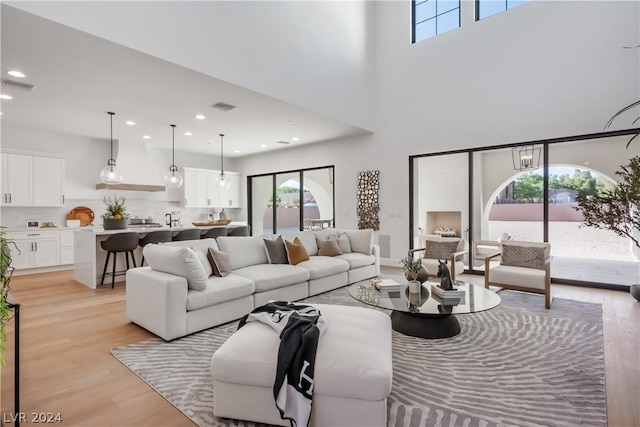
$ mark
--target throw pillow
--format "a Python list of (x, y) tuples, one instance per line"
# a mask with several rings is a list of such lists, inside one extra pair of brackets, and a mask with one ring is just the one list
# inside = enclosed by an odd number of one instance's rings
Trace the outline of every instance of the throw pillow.
[(144, 247), (143, 252), (145, 258), (149, 266), (154, 270), (168, 273), (184, 277), (187, 281), (189, 289), (200, 290), (205, 290), (207, 285), (207, 277), (205, 269), (198, 258), (196, 254), (191, 248), (166, 245), (149, 244)]
[(304, 261), (309, 260), (309, 256), (306, 249), (304, 245), (299, 238), (296, 237), (293, 242), (285, 240), (285, 244), (288, 260), (291, 265), (296, 265)]
[(207, 257), (211, 265), (213, 272), (213, 274), (219, 277), (224, 277), (228, 275), (232, 270), (229, 255), (225, 252), (217, 250), (213, 248), (209, 248), (207, 253)]
[(208, 259), (207, 254), (203, 250), (192, 247), (192, 248), (203, 267), (205, 271), (205, 273), (209, 278), (213, 273), (212, 267)]
[(503, 242), (501, 246), (501, 264), (503, 265), (538, 269), (543, 270), (545, 269), (545, 262), (549, 252), (548, 245), (543, 243), (529, 242), (522, 244), (518, 244), (515, 242)]
[(459, 240), (431, 240), (427, 239), (425, 243), (425, 249), (424, 253), (423, 258), (445, 260), (450, 258), (452, 253), (456, 252), (459, 244)]
[(317, 240), (318, 250), (318, 255), (323, 256), (328, 256), (332, 257), (335, 256), (342, 255), (342, 252), (338, 244), (337, 238), (335, 236), (331, 236), (329, 239), (323, 240)]
[(263, 237), (264, 242), (267, 252), (268, 259), (270, 264), (288, 264), (287, 254), (284, 242), (281, 235), (276, 238), (277, 239), (271, 240)]
[(352, 251), (348, 235), (344, 232), (339, 232), (337, 236), (337, 242), (340, 249), (343, 254), (346, 253), (351, 253)]

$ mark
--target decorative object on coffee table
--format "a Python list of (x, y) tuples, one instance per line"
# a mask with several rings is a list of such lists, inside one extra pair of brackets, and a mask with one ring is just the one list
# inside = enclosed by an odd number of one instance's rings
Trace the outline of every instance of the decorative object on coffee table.
[(379, 230), (379, 201), (378, 197), (379, 189), (379, 171), (364, 171), (358, 172), (357, 179), (357, 203), (358, 229), (368, 229)]
[(446, 260), (443, 262), (439, 260), (439, 265), (437, 275), (437, 277), (441, 277), (440, 286), (443, 290), (453, 290), (453, 286), (449, 270), (446, 263)]
[(120, 229), (126, 229), (129, 216), (124, 205), (125, 199), (124, 197), (120, 197), (116, 195), (106, 196), (102, 199), (106, 207), (106, 211), (100, 216), (103, 220), (103, 227), (105, 230)]
[(421, 286), (421, 281), (416, 280), (422, 269), (422, 261), (420, 258), (416, 259), (412, 257), (407, 256), (400, 261), (403, 266), (405, 272), (405, 276), (409, 281), (409, 292), (414, 293), (419, 293)]

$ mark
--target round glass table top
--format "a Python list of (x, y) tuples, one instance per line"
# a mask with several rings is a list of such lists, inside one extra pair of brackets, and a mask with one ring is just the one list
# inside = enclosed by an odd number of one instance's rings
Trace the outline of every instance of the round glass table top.
[(367, 281), (356, 283), (349, 287), (349, 294), (355, 299), (366, 304), (382, 308), (403, 312), (428, 315), (459, 314), (473, 313), (491, 309), (499, 305), (501, 300), (499, 295), (483, 287), (456, 280), (453, 285), (456, 289), (464, 292), (464, 296), (459, 299), (448, 300), (444, 301), (433, 294), (431, 287), (439, 284), (439, 279), (426, 281), (421, 285), (420, 293), (410, 293), (406, 282), (400, 283), (398, 290), (378, 290)]

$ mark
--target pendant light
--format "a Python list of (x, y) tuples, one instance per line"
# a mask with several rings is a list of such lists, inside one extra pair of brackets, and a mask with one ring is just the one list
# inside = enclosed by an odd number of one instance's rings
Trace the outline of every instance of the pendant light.
[(229, 189), (230, 185), (230, 179), (225, 175), (223, 165), (224, 160), (223, 143), (224, 134), (218, 134), (221, 138), (221, 161), (220, 174), (216, 178), (215, 182), (217, 187), (221, 189)]
[(100, 175), (100, 179), (103, 183), (108, 184), (117, 184), (122, 182), (123, 177), (116, 165), (116, 162), (113, 157), (113, 116), (115, 113), (111, 112), (107, 112), (110, 116), (111, 127), (110, 146), (110, 157), (108, 161), (106, 166), (101, 170)]
[(512, 157), (514, 169), (522, 171), (529, 170), (534, 170), (539, 168), (541, 148), (537, 146), (533, 145), (527, 145), (527, 146), (512, 148)]
[(169, 170), (165, 176), (164, 181), (167, 187), (172, 188), (178, 188), (182, 185), (183, 181), (183, 176), (178, 172), (178, 168), (175, 164), (175, 129), (176, 125), (171, 124), (172, 130), (172, 164), (170, 165)]

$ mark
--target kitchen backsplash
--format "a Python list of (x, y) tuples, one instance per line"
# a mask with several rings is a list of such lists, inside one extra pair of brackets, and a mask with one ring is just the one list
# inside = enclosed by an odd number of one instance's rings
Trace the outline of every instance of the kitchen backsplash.
[[(66, 215), (74, 208), (78, 206), (86, 206), (94, 211), (95, 217), (93, 224), (97, 226), (102, 226), (101, 214), (106, 210), (102, 200), (67, 200), (65, 207), (48, 208), (40, 207), (0, 207), (0, 225), (9, 228), (25, 228), (27, 221), (53, 222), (59, 227), (66, 227)], [(136, 199), (126, 199), (125, 204), (126, 210), (131, 217), (144, 218), (152, 217), (156, 223), (166, 224), (165, 214), (175, 211), (180, 211), (181, 224), (188, 225), (192, 222), (199, 222), (208, 220), (208, 214), (213, 214), (215, 219), (219, 218), (220, 208), (181, 208), (177, 202), (155, 201)], [(238, 218), (240, 209), (225, 208), (228, 219), (235, 221), (246, 221), (246, 218)]]

